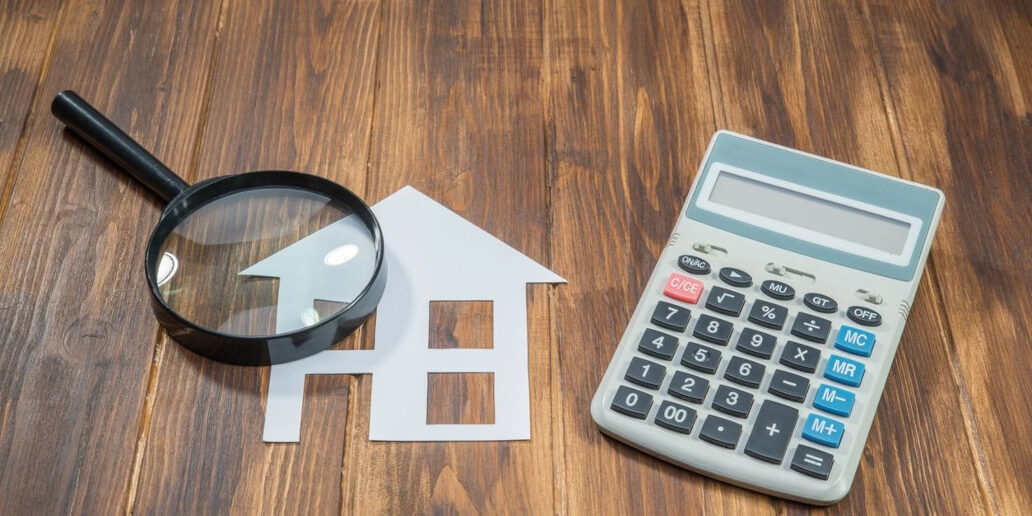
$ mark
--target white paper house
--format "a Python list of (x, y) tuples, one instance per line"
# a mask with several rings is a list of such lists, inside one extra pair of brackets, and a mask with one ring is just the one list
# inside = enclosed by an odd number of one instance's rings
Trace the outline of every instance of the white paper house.
[[(293, 442), (299, 441), (305, 376), (311, 374), (373, 374), (369, 439), (403, 441), (513, 440), (530, 438), (526, 283), (562, 283), (563, 279), (413, 188), (405, 187), (372, 207), (383, 229), (388, 270), (386, 287), (375, 318), (375, 350), (329, 350), (295, 362), (272, 366), (264, 432), (264, 441)], [(494, 424), (427, 424), (427, 396), (428, 374), (445, 372), (494, 373)], [(493, 306), (493, 347), (489, 349), (429, 349), (430, 301), (491, 301)], [(274, 259), (276, 254), (255, 265)]]

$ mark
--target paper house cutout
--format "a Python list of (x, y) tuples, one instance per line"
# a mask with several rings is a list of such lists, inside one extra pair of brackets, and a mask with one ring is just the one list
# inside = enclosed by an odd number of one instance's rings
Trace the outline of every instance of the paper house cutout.
[[(530, 439), (526, 283), (561, 283), (565, 280), (408, 185), (372, 207), (384, 233), (388, 278), (375, 321), (375, 350), (328, 350), (301, 360), (271, 367), (264, 433), (265, 442), (299, 442), (305, 376), (311, 374), (372, 374), (370, 440), (413, 441), (509, 440)], [(427, 424), (427, 385), (429, 373), (494, 373), (494, 424)], [(430, 301), (491, 301), (493, 306), (493, 349), (429, 349)], [(253, 270), (267, 270), (262, 264), (290, 251), (293, 245), (253, 266)], [(300, 245), (320, 232), (294, 244)]]

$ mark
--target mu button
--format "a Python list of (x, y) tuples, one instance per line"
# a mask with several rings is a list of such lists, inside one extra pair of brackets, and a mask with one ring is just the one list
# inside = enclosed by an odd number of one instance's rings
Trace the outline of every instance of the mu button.
[(676, 273), (672, 273), (669, 277), (664, 288), (664, 295), (691, 304), (696, 304), (700, 298), (704, 288), (702, 281)]

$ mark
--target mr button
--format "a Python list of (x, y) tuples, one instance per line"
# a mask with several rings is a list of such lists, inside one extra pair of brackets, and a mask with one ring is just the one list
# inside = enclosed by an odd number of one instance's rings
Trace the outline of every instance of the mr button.
[(696, 304), (700, 298), (703, 291), (703, 283), (699, 280), (675, 273), (672, 273), (669, 277), (664, 288), (664, 295), (691, 304)]
[(874, 334), (857, 328), (843, 325), (841, 326), (835, 341), (835, 347), (842, 350), (859, 356), (868, 357), (871, 355), (876, 339)]

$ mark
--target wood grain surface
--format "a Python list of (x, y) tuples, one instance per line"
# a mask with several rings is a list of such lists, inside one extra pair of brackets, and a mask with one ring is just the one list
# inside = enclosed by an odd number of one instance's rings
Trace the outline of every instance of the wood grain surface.
[[(333, 514), (433, 513), (636, 514), (672, 513), (1029, 514), (1032, 510), (1032, 347), (1032, 4), (1018, 0), (949, 3), (932, 0), (658, 0), (338, 1), (0, 0), (0, 514)], [(682, 205), (711, 134), (721, 127), (941, 188), (948, 201), (851, 494), (832, 508), (816, 508), (746, 491), (672, 466), (604, 437), (590, 419), (588, 404)], [(150, 311), (142, 265), (144, 245), (161, 209), (159, 200), (62, 127), (48, 112), (52, 97), (73, 88), (190, 182), (254, 169), (299, 170), (330, 178), (374, 203), (409, 183), (568, 280), (568, 284), (527, 288), (532, 437), (529, 441), (470, 443), (369, 442), (369, 376), (315, 376), (308, 379), (300, 444), (261, 442), (267, 369), (225, 366), (197, 357), (166, 338)], [(435, 375), (430, 391), (431, 422), (491, 420), (493, 382), (484, 375)], [(434, 305), (434, 347), (484, 347), (491, 334), (491, 303), (443, 303)], [(369, 324), (336, 348), (374, 347)]]

